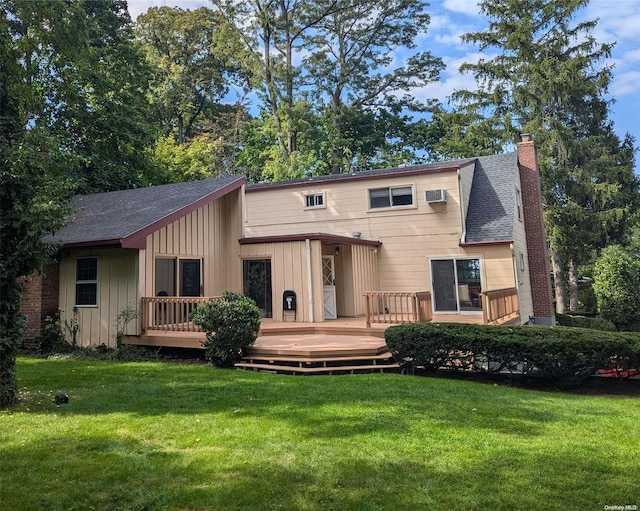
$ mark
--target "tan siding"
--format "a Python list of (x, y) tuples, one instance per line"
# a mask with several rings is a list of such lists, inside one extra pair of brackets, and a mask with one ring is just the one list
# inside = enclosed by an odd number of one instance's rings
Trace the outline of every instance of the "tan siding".
[(144, 278), (149, 284), (145, 286), (146, 296), (152, 296), (159, 291), (154, 289), (155, 277), (155, 257), (162, 256), (181, 258), (194, 258), (203, 260), (203, 295), (208, 296), (218, 296), (226, 289), (239, 291), (241, 278), (239, 262), (239, 248), (238, 241), (242, 232), (242, 223), (240, 215), (242, 199), (241, 190), (236, 190), (216, 201), (202, 207), (149, 235), (147, 239), (148, 252), (145, 261), (146, 265)]
[[(63, 258), (60, 264), (60, 304), (63, 324), (72, 320), (75, 301), (75, 275), (76, 261), (78, 257), (98, 257), (98, 307), (78, 307), (78, 321), (79, 329), (77, 339), (79, 346), (95, 346), (100, 345), (115, 346), (116, 328), (116, 319), (119, 312), (129, 305), (139, 304), (138, 288), (136, 284), (138, 272), (138, 252), (133, 250), (115, 249), (104, 250), (89, 250), (75, 253), (71, 256)], [(134, 335), (139, 331), (139, 321), (132, 321), (126, 333)], [(69, 333), (65, 332), (68, 341), (72, 341)]]
[[(364, 314), (363, 292), (372, 290), (391, 291), (418, 291), (431, 290), (429, 258), (440, 257), (474, 257), (482, 259), (482, 279), (484, 289), (500, 289), (515, 286), (513, 260), (509, 244), (464, 249), (460, 245), (463, 225), (473, 180), (474, 165), (460, 169), (460, 175), (456, 171), (407, 177), (395, 176), (376, 180), (310, 184), (303, 187), (253, 191), (246, 195), (246, 218), (245, 233), (246, 237), (312, 233), (318, 232), (349, 237), (358, 230), (365, 239), (379, 240), (383, 245), (374, 252), (369, 247), (353, 246), (336, 257), (337, 269), (342, 278), (351, 282), (350, 286), (337, 286), (338, 314)], [(368, 189), (379, 187), (413, 185), (415, 201), (414, 207), (368, 211)], [(439, 188), (447, 189), (447, 204), (425, 204), (423, 191)], [(308, 193), (325, 193), (326, 208), (304, 210), (304, 196)], [(329, 246), (326, 250), (330, 253), (334, 248)], [(321, 283), (314, 280), (314, 288)]]
[[(309, 300), (309, 291), (307, 287), (307, 276), (306, 245), (304, 241), (295, 242), (261, 243), (241, 246), (240, 254), (242, 259), (271, 259), (272, 279), (272, 292), (273, 318), (276, 322), (282, 319), (282, 297), (285, 290), (292, 290), (296, 292), (298, 312), (297, 317), (298, 321), (310, 321)], [(314, 319), (318, 322), (318, 314), (322, 312), (322, 281), (314, 278), (313, 286), (314, 298)], [(312, 266), (317, 268), (316, 274), (320, 271), (321, 255), (321, 247), (319, 242), (313, 240), (311, 244), (312, 256)]]
[[(524, 221), (517, 219), (517, 211), (514, 211), (514, 231), (513, 235), (514, 241), (515, 272), (518, 280), (518, 295), (521, 321), (526, 322), (534, 315), (528, 257)], [(525, 266), (524, 271), (520, 270), (520, 254), (522, 254)], [(517, 189), (521, 190), (518, 176)]]

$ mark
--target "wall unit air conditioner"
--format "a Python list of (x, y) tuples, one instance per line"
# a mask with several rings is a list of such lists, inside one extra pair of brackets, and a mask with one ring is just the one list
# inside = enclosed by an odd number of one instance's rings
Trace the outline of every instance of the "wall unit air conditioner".
[(424, 193), (424, 199), (426, 203), (446, 203), (447, 197), (446, 189), (438, 189), (434, 190), (426, 190)]

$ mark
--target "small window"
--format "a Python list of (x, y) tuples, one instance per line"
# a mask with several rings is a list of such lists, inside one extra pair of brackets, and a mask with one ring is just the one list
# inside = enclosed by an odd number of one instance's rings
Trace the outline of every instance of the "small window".
[(97, 257), (79, 258), (76, 262), (76, 293), (75, 306), (97, 306)]
[(402, 187), (390, 187), (374, 189), (369, 190), (369, 205), (370, 209), (395, 207), (408, 206), (413, 205), (413, 190), (411, 186), (404, 186)]
[(525, 262), (524, 255), (521, 251), (519, 254), (519, 261), (520, 271), (523, 272), (525, 271)]
[(325, 204), (325, 198), (324, 193), (320, 193), (316, 194), (311, 194), (305, 195), (305, 209), (316, 208), (322, 208), (326, 207)]
[(522, 222), (522, 207), (521, 194), (520, 190), (516, 189), (516, 207), (517, 219)]

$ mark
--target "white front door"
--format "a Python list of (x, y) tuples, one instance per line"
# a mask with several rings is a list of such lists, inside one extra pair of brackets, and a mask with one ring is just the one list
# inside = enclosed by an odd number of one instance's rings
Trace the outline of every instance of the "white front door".
[(322, 256), (323, 297), (324, 320), (337, 319), (336, 293), (335, 282), (335, 271), (334, 256)]

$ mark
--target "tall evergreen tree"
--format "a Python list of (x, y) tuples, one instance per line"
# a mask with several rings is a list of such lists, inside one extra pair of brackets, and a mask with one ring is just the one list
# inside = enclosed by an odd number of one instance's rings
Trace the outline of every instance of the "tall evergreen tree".
[[(537, 143), (549, 240), (551, 248), (558, 311), (563, 312), (568, 302), (565, 270), (569, 269), (571, 288), (576, 291), (578, 266), (592, 247), (608, 233), (621, 231), (627, 218), (637, 206), (638, 184), (633, 175), (633, 159), (613, 131), (608, 116), (608, 104), (605, 97), (612, 75), (611, 67), (605, 63), (611, 52), (611, 45), (599, 44), (592, 35), (596, 21), (574, 21), (577, 14), (589, 0), (485, 0), (480, 3), (481, 11), (490, 19), (487, 31), (465, 34), (464, 40), (479, 45), (481, 51), (497, 50), (497, 57), (463, 65), (461, 71), (474, 73), (478, 87), (476, 91), (458, 91), (454, 97), (464, 109), (485, 114), (481, 124), (490, 125), (504, 144), (515, 143), (520, 132), (532, 133)], [(622, 194), (618, 184), (621, 178), (629, 186)], [(572, 300), (572, 306), (577, 306), (577, 300)]]

